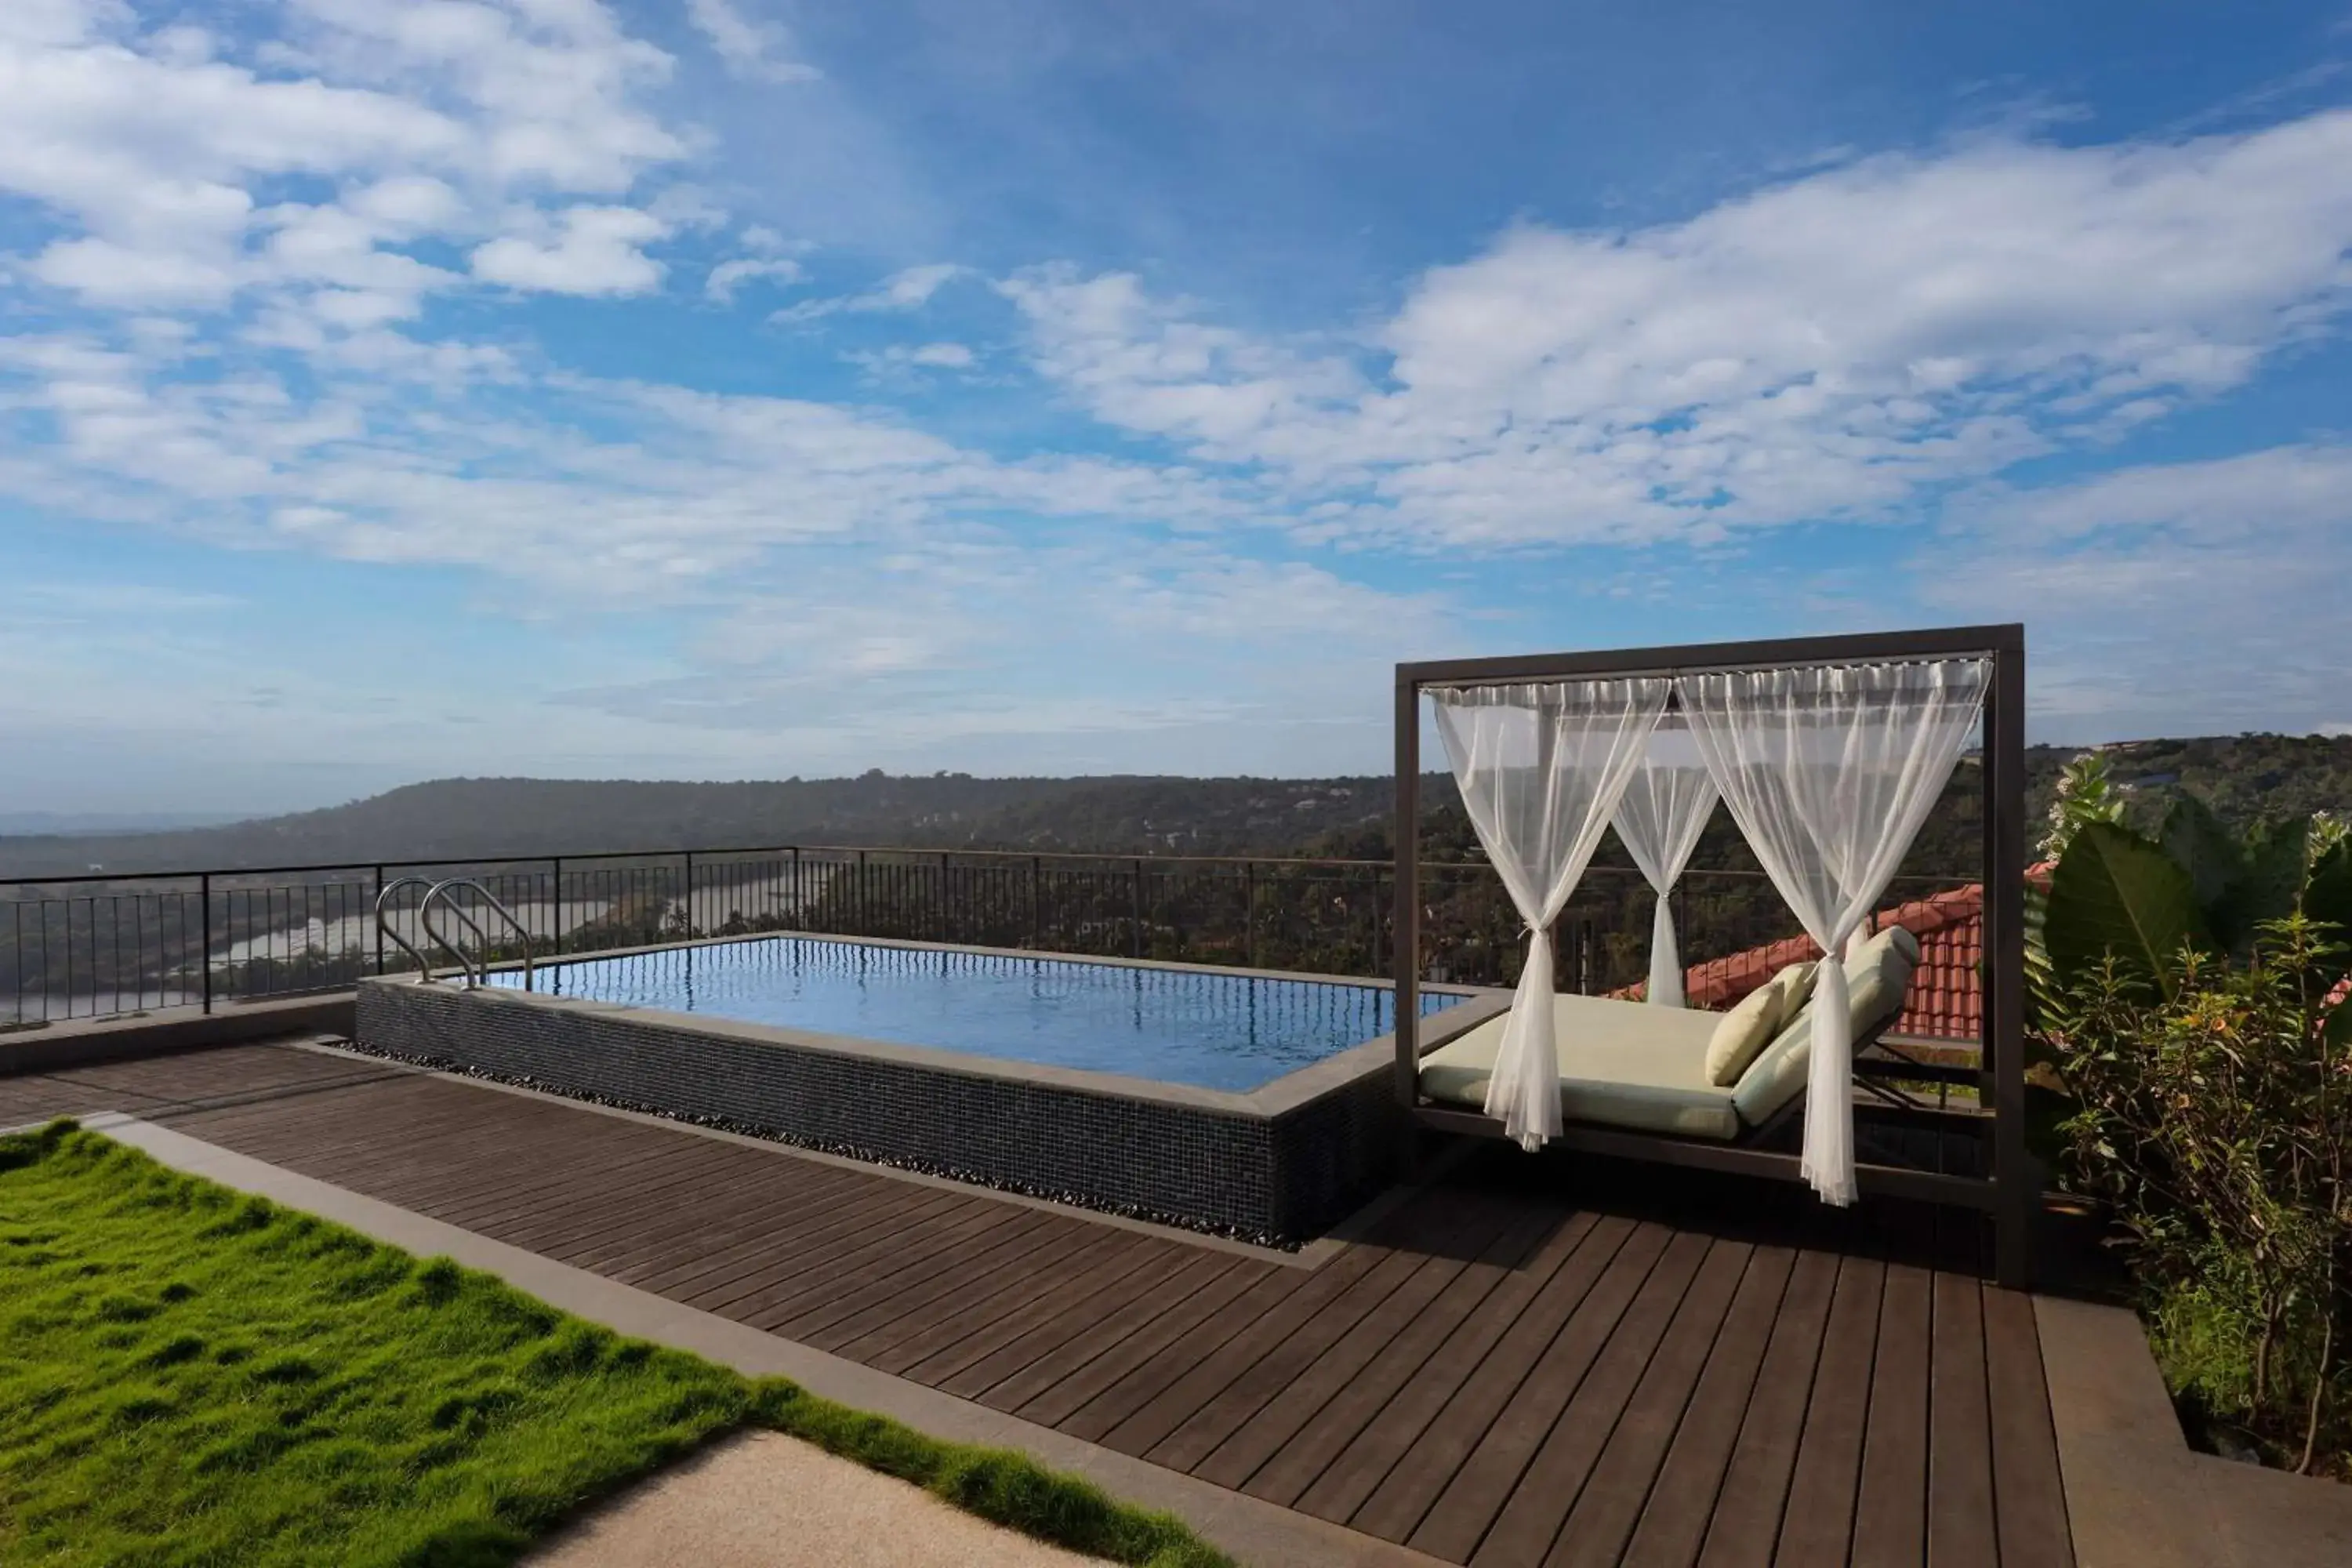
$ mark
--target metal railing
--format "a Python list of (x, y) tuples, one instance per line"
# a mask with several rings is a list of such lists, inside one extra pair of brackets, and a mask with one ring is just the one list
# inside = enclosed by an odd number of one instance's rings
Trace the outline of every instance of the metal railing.
[[(498, 916), (515, 935), (521, 958), (523, 990), (533, 989), (534, 967), (529, 928), (477, 879), (455, 876), (433, 884), (417, 905), (417, 919), (430, 939), (458, 963), (468, 989), (483, 984), (492, 943), (485, 928), (455, 896), (459, 890), (471, 894), (478, 904)], [(436, 907), (447, 910), (477, 941), (477, 955), (470, 955), (451, 941), (433, 923), (433, 913)]]
[[(794, 931), (1380, 977), (1389, 973), (1392, 868), (1387, 860), (917, 850), (879, 847), (786, 846), (737, 849), (630, 852), (496, 860), (309, 865), (165, 874), (0, 879), (0, 1029), (340, 990), (406, 960), (429, 972), (424, 898), (408, 903), (399, 893), (463, 878), (499, 908), (507, 924), (456, 945), (459, 967), (581, 954), (695, 938)], [(1494, 873), (1483, 861), (1423, 862), (1422, 963), (1431, 980), (1513, 984), (1525, 953), (1520, 924)], [(1643, 979), (1654, 898), (1632, 868), (1602, 865), (1591, 868), (1559, 926), (1559, 977), (1563, 989), (1601, 993)], [(1693, 869), (1675, 890), (1684, 958), (1693, 964), (1794, 934), (1797, 927), (1759, 872)], [(1900, 878), (1890, 902), (1973, 880), (1964, 876)]]

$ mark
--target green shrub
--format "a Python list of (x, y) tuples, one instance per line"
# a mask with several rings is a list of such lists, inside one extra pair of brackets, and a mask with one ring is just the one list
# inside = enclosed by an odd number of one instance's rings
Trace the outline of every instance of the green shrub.
[(2184, 945), (2159, 963), (2112, 952), (2043, 1007), (2040, 1028), (2078, 1107), (2062, 1127), (2071, 1179), (2108, 1204), (2125, 1238), (2158, 1358), (2185, 1407), (2237, 1429), (2268, 1458), (2298, 1469), (2352, 1473), (2352, 1010), (2336, 1003), (2344, 956), (2331, 928), (2297, 914), (2258, 923), (2241, 958), (2218, 958)]

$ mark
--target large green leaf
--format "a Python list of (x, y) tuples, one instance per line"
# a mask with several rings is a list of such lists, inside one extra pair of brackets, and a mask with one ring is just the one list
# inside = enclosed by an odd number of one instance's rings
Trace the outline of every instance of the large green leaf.
[(2231, 953), (2242, 954), (2251, 948), (2262, 922), (2283, 919), (2295, 911), (2305, 884), (2309, 819), (2298, 819), (2288, 822), (2265, 824), (2248, 837), (2240, 873), (2206, 909), (2214, 940)]
[(2221, 902), (2229, 889), (2246, 875), (2245, 855), (2237, 837), (2207, 803), (2197, 796), (2184, 792), (2176, 797), (2164, 817), (2158, 836), (2163, 850), (2189, 875), (2199, 909), (2210, 911)]
[(2044, 919), (2043, 938), (2056, 984), (2064, 991), (2088, 981), (2109, 952), (2126, 972), (2139, 974), (2170, 995), (2172, 962), (2184, 944), (2208, 945), (2210, 939), (2189, 873), (2160, 847), (2122, 827), (2102, 822), (2084, 824), (2053, 870)]
[[(2321, 933), (2325, 940), (2352, 950), (2352, 838), (2341, 840), (2313, 863), (2302, 891), (2302, 911), (2312, 921), (2331, 925), (2335, 930)], [(2352, 961), (2341, 956), (2329, 966), (2340, 972)]]

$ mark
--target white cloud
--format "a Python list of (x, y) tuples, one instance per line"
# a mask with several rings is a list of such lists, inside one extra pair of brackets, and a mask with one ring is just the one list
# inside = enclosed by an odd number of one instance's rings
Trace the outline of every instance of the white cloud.
[(1990, 140), (1930, 157), (1883, 157), (1831, 168), (1719, 205), (1686, 222), (1632, 232), (1513, 229), (1483, 255), (1420, 278), (1399, 311), (1348, 350), (1267, 342), (1200, 321), (1194, 310), (1150, 300), (1133, 277), (1044, 269), (1004, 285), (1029, 321), (1037, 368), (1107, 423), (1169, 439), (1197, 458), (1265, 470), (1326, 535), (1453, 548), (1714, 537), (1727, 530), (1804, 520), (1901, 518), (1924, 498), (2054, 448), (2095, 444), (2181, 404), (2240, 384), (2270, 352), (2323, 328), (2344, 307), (2352, 227), (2352, 112), (2336, 110), (2253, 132), (2180, 142), (2072, 147)]
[(1913, 567), (1924, 603), (1962, 616), (2026, 619), (2032, 632), (2036, 708), (2068, 738), (2105, 739), (2164, 729), (2199, 732), (2305, 728), (2347, 708), (2341, 671), (2352, 666), (2352, 625), (2341, 613), (2345, 584), (2352, 581), (2352, 445), (2282, 446), (2224, 459), (2137, 466), (2033, 491), (1985, 490), (1956, 505), (1947, 531), (1921, 552)]
[(848, 351), (840, 357), (880, 379), (930, 370), (969, 371), (976, 368), (979, 359), (968, 345), (950, 341), (914, 345), (890, 345), (877, 351)]
[(791, 258), (767, 257), (736, 258), (719, 263), (711, 269), (706, 279), (706, 296), (719, 304), (732, 304), (737, 288), (745, 282), (763, 279), (781, 284), (790, 284), (797, 281), (804, 275), (802, 267)]
[[(667, 76), (668, 57), (625, 35), (595, 0), (456, 0), (434, 6), (377, 5), (370, 0), (288, 0), (290, 32), (235, 57), (221, 37), (182, 26), (140, 36), (127, 6), (47, 0), (8, 6), (0, 33), (0, 192), (36, 203), (60, 232), (30, 262), (28, 276), (96, 306), (222, 309), (248, 295), (278, 321), (308, 313), (313, 331), (365, 332), (415, 314), (425, 293), (460, 285), (463, 277), (404, 253), (431, 241), (480, 250), (488, 280), (606, 290), (648, 287), (654, 265), (633, 248), (652, 234), (644, 216), (620, 218), (618, 201), (649, 171), (683, 157), (687, 145), (635, 100)], [(676, 191), (655, 194), (653, 206), (677, 205)]]
[(744, 16), (730, 0), (686, 0), (688, 18), (732, 75), (774, 82), (815, 80), (821, 74), (812, 66), (792, 58), (792, 41), (788, 29), (772, 21), (753, 21)]
[(585, 295), (625, 294), (646, 291), (658, 286), (664, 269), (639, 248), (667, 236), (668, 227), (648, 213), (630, 207), (579, 206), (562, 214), (557, 220), (559, 232), (546, 243), (509, 235), (487, 243), (471, 253), (471, 268), (477, 279), (524, 289)]
[(839, 313), (910, 312), (924, 308), (941, 286), (969, 271), (958, 264), (940, 263), (911, 267), (891, 275), (874, 289), (853, 295), (804, 301), (774, 313), (771, 320), (785, 323), (804, 321)]

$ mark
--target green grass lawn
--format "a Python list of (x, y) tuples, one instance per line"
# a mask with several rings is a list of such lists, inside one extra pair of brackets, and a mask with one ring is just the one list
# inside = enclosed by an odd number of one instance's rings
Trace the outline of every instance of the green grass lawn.
[(953, 1446), (821, 1400), (782, 1381), (755, 1382), (688, 1354), (618, 1337), (444, 1259), (421, 1261), (333, 1225), (166, 1169), (136, 1151), (65, 1123), (0, 1139), (0, 1560), (14, 1564), (266, 1565), (504, 1563), (572, 1511), (718, 1436), (754, 1424), (783, 1430), (929, 1489), (972, 1511), (1097, 1556), (1169, 1568), (1225, 1563), (1171, 1518), (1138, 1512), (1015, 1454)]

